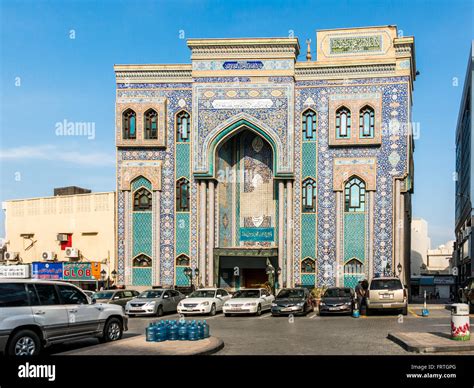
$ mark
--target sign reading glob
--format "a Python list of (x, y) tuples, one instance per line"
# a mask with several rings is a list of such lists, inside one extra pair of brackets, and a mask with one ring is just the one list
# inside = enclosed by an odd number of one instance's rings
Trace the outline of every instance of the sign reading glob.
[(63, 280), (81, 281), (100, 280), (100, 263), (91, 263), (64, 263), (63, 274)]

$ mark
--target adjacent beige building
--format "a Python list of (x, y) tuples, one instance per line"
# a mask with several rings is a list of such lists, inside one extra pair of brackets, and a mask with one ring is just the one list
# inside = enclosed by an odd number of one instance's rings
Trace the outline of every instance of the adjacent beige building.
[(5, 251), (10, 253), (10, 258), (17, 256), (19, 262), (26, 263), (41, 261), (54, 257), (59, 261), (69, 261), (102, 262), (101, 266), (109, 275), (115, 267), (115, 236), (115, 192), (102, 192), (92, 193), (14, 200), (10, 200), (3, 203), (3, 209), (5, 213)]

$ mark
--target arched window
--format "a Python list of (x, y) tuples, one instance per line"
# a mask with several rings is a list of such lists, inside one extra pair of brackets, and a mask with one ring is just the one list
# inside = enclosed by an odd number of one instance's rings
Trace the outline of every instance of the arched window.
[(307, 178), (303, 181), (302, 188), (302, 212), (315, 212), (316, 208), (316, 185), (315, 181), (311, 178)]
[(316, 134), (317, 116), (316, 114), (313, 110), (309, 109), (303, 113), (302, 122), (303, 141), (304, 140), (315, 140)]
[(359, 115), (360, 138), (374, 138), (374, 110), (369, 106), (365, 106), (360, 110)]
[(177, 181), (176, 188), (176, 210), (179, 211), (189, 211), (189, 183), (187, 179), (186, 178), (182, 178)]
[(145, 139), (157, 139), (158, 135), (158, 130), (157, 126), (158, 116), (157, 112), (153, 109), (150, 109), (145, 112), (144, 117)]
[(152, 195), (150, 191), (145, 188), (141, 188), (137, 190), (136, 190), (134, 194), (134, 211), (148, 211), (152, 210)]
[(152, 259), (146, 255), (142, 254), (139, 255), (133, 259), (132, 266), (135, 267), (151, 267), (152, 263)]
[(357, 177), (353, 177), (345, 184), (345, 212), (363, 212), (365, 209), (365, 194), (366, 192), (365, 187), (365, 183)]
[(132, 109), (128, 109), (123, 113), (122, 117), (123, 139), (136, 139), (136, 114)]
[(314, 260), (310, 258), (306, 258), (302, 261), (301, 266), (301, 272), (304, 273), (309, 273), (314, 274), (315, 272), (315, 260)]
[(180, 254), (176, 259), (176, 266), (188, 266), (190, 265), (190, 261), (189, 257), (183, 254)]
[(336, 138), (350, 138), (351, 122), (351, 113), (349, 109), (343, 106), (336, 111)]
[(363, 265), (359, 260), (355, 259), (352, 259), (346, 263), (344, 267), (344, 273), (348, 275), (357, 274), (364, 274)]
[(190, 115), (185, 111), (180, 111), (176, 116), (176, 120), (177, 140), (179, 142), (187, 142), (189, 141), (190, 131)]

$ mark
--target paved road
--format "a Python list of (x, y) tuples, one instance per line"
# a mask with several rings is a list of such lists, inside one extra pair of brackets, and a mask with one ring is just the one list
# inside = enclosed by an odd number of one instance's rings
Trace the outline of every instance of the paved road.
[[(206, 319), (210, 326), (211, 334), (224, 340), (226, 347), (215, 355), (348, 355), (355, 354), (378, 355), (412, 355), (396, 344), (386, 338), (389, 331), (430, 332), (450, 332), (450, 312), (441, 306), (433, 306), (428, 318), (421, 317), (421, 306), (411, 306), (407, 317), (381, 313), (357, 319), (347, 316), (330, 316), (320, 317), (314, 313), (292, 319), (285, 317), (273, 317), (267, 312), (260, 317), (244, 316), (225, 317), (221, 314), (211, 317), (191, 317), (186, 319)], [(129, 331), (125, 333), (126, 337), (143, 334), (148, 323), (158, 318), (135, 317), (129, 320)], [(97, 340), (91, 339), (52, 347), (47, 351), (50, 355), (98, 344)], [(177, 314), (164, 316), (164, 319), (179, 319)], [(473, 351), (463, 353), (473, 355)], [(473, 322), (474, 315), (470, 315)]]

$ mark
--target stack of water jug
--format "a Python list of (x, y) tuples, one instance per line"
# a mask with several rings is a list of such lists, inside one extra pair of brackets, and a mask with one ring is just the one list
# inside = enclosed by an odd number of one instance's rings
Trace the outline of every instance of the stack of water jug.
[(180, 321), (172, 320), (161, 320), (150, 323), (146, 330), (146, 342), (162, 342), (168, 340), (172, 341), (177, 340), (189, 340), (191, 341), (204, 339), (209, 337), (210, 333), (209, 327), (205, 320), (201, 322), (193, 320), (192, 321), (178, 320)]

